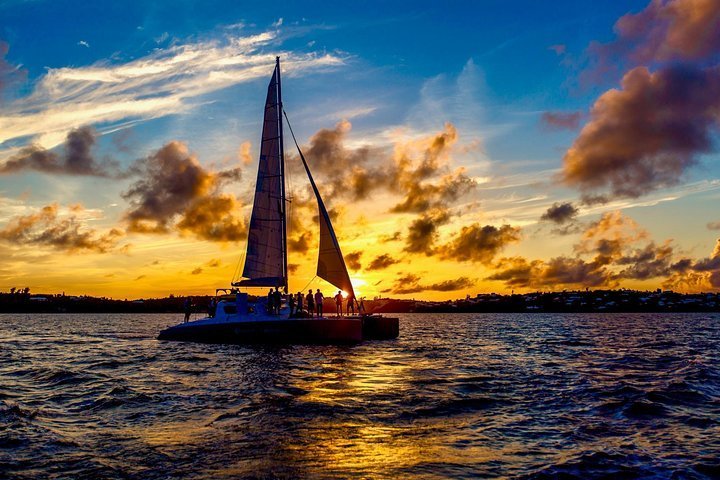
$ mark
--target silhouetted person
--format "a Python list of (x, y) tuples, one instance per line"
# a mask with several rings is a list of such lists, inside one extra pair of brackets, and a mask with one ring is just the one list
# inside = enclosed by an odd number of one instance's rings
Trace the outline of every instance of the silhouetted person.
[(274, 305), (273, 307), (274, 301), (274, 297), (272, 288), (270, 288), (268, 293), (267, 296), (267, 311), (270, 315), (271, 314), (273, 313)]
[(336, 294), (334, 298), (336, 303), (336, 316), (342, 316), (342, 300), (343, 302), (342, 292), (339, 290), (337, 294)]
[(279, 315), (281, 307), (282, 299), (282, 295), (279, 289), (279, 287), (276, 287), (273, 297), (274, 297), (274, 301), (275, 313)]
[(289, 303), (290, 311), (290, 316), (292, 316), (295, 312), (295, 308), (296, 302), (295, 295), (291, 294), (290, 294), (288, 299)]
[(322, 293), (321, 293), (319, 289), (316, 289), (316, 292), (314, 297), (315, 303), (315, 307), (317, 314), (318, 317), (322, 317), (323, 313), (323, 303), (324, 297)]
[(303, 309), (304, 299), (302, 292), (298, 292), (296, 295), (297, 307), (296, 313), (301, 313)]
[(192, 311), (192, 302), (190, 297), (187, 297), (184, 303), (184, 312), (185, 316), (184, 317), (184, 322), (188, 322), (190, 320), (190, 316)]
[(212, 298), (209, 303), (208, 308), (208, 315), (211, 319), (215, 317), (216, 309), (216, 303), (214, 298)]
[(355, 304), (355, 298), (353, 293), (350, 293), (347, 298), (346, 301), (347, 301), (346, 310), (349, 316), (349, 312), (352, 311), (353, 316), (355, 313), (355, 307), (354, 302)]
[(314, 299), (313, 294), (311, 289), (306, 296), (306, 300), (308, 312), (312, 318), (314, 312)]
[(361, 297), (360, 301), (358, 305), (358, 313), (363, 314), (367, 313), (364, 305), (364, 297)]

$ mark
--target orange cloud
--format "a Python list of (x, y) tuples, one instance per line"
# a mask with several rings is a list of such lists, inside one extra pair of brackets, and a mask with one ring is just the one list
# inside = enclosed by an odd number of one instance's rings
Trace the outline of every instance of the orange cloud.
[(358, 271), (362, 269), (362, 265), (360, 262), (363, 252), (359, 251), (355, 251), (347, 254), (344, 257), (345, 260), (349, 269), (353, 271)]
[(382, 254), (373, 259), (366, 269), (370, 271), (375, 270), (380, 270), (385, 269), (395, 264), (399, 263), (399, 261), (388, 254)]
[(220, 194), (199, 198), (193, 201), (182, 214), (180, 221), (176, 225), (178, 230), (194, 234), (198, 238), (212, 241), (227, 242), (236, 242), (247, 238), (247, 226), (243, 218), (237, 216), (241, 206), (235, 196), (228, 194)]
[(455, 291), (474, 286), (476, 284), (476, 280), (466, 277), (460, 277), (455, 279), (447, 280), (430, 284), (423, 284), (420, 277), (414, 274), (406, 274), (397, 279), (392, 287), (382, 291), (386, 293), (401, 294), (408, 294), (417, 293), (425, 291), (439, 291), (444, 292)]
[(594, 46), (595, 50), (602, 54), (624, 54), (637, 64), (659, 61), (695, 60), (718, 54), (720, 50), (720, 5), (716, 0), (653, 0), (644, 10), (636, 14), (629, 14), (620, 18), (614, 27), (619, 38), (610, 44)]
[(251, 164), (253, 161), (251, 154), (251, 142), (247, 141), (241, 143), (240, 148), (239, 146), (237, 154), (238, 160), (242, 161), (242, 164), (246, 166)]
[(123, 231), (115, 228), (100, 234), (96, 230), (85, 227), (75, 214), (80, 212), (78, 205), (71, 209), (72, 215), (63, 217), (59, 216), (59, 208), (57, 204), (52, 204), (44, 207), (37, 213), (12, 218), (0, 232), (0, 240), (14, 244), (47, 246), (72, 253), (83, 251), (94, 251), (100, 253), (105, 253), (116, 247), (118, 242), (124, 235)]
[(495, 256), (509, 244), (518, 242), (520, 238), (520, 228), (504, 225), (499, 228), (491, 225), (482, 226), (477, 223), (462, 229), (449, 243), (440, 247), (438, 251), (441, 258), (450, 259), (466, 262), (476, 262), (486, 264), (491, 263)]
[(182, 232), (191, 233), (202, 239), (224, 242), (243, 240), (247, 234), (245, 220), (238, 216), (241, 205), (235, 196), (218, 192), (225, 182), (238, 180), (241, 172), (237, 169), (214, 172), (206, 170), (182, 142), (172, 141), (134, 166), (132, 172), (139, 177), (122, 196), (130, 202), (130, 208), (123, 214), (129, 231), (143, 233), (167, 233), (175, 228)]
[[(648, 238), (648, 233), (631, 218), (624, 215), (619, 211), (605, 213), (600, 219), (586, 226), (580, 240), (574, 247), (576, 257), (560, 256), (547, 261), (538, 259), (531, 261), (521, 257), (503, 258), (492, 267), (497, 271), (489, 276), (488, 280), (503, 281), (508, 287), (540, 288), (615, 287), (622, 279), (645, 280), (653, 278), (673, 276), (693, 269), (698, 270), (702, 264), (686, 259), (675, 260), (675, 252), (669, 240), (660, 245), (652, 241), (636, 246)], [(590, 255), (590, 259), (582, 258)]]
[(590, 122), (584, 127), (563, 159), (562, 179), (566, 184), (577, 187), (586, 194), (605, 193), (623, 197), (635, 197), (660, 188), (678, 184), (687, 169), (696, 163), (696, 155), (711, 150), (710, 133), (716, 127), (720, 105), (720, 67), (700, 69), (688, 66), (674, 66), (652, 73), (645, 67), (635, 68), (624, 76), (621, 90), (609, 90), (598, 99), (592, 109)]

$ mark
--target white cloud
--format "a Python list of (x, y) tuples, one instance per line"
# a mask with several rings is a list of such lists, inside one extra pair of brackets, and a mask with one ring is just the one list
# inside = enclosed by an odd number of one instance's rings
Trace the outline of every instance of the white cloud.
[[(295, 54), (291, 52), (266, 52), (262, 49), (277, 41), (277, 32), (266, 32), (255, 35), (245, 36), (229, 36), (221, 41), (216, 40), (178, 45), (157, 49), (147, 56), (124, 63), (98, 62), (89, 66), (51, 69), (38, 81), (32, 93), (5, 106), (0, 114), (0, 143), (15, 139), (12, 146), (16, 148), (23, 138), (49, 149), (61, 143), (71, 129), (84, 125), (103, 124), (105, 129), (111, 130), (121, 123), (143, 121), (184, 112), (198, 105), (200, 96), (237, 84), (268, 77), (277, 53), (282, 56), (284, 74), (291, 75), (344, 64), (344, 60), (334, 54)], [(0, 159), (8, 157), (9, 148), (0, 151)]]
[(83, 40), (79, 40), (81, 41), (77, 42), (77, 45), (86, 47), (87, 48), (91, 47), (90, 46), (88, 42)]

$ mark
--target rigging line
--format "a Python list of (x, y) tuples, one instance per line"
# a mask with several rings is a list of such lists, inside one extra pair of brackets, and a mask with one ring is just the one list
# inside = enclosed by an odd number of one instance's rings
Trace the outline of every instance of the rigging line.
[(307, 288), (317, 277), (317, 275), (315, 275), (305, 286), (301, 291), (302, 292), (304, 292)]
[(293, 130), (286, 112), (283, 108), (283, 113), (284, 115), (292, 136), (295, 145), (298, 151), (301, 152), (300, 148), (297, 141)]

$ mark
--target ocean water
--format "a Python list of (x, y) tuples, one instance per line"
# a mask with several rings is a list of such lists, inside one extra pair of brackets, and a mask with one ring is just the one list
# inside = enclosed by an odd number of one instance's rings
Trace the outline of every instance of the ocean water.
[(158, 330), (181, 319), (179, 315), (0, 315), (0, 478), (20, 479), (293, 478), (720, 478), (720, 315), (694, 314), (421, 314), (401, 316), (401, 335), (397, 340), (369, 342), (350, 347), (317, 346), (253, 347), (166, 342), (154, 340)]

